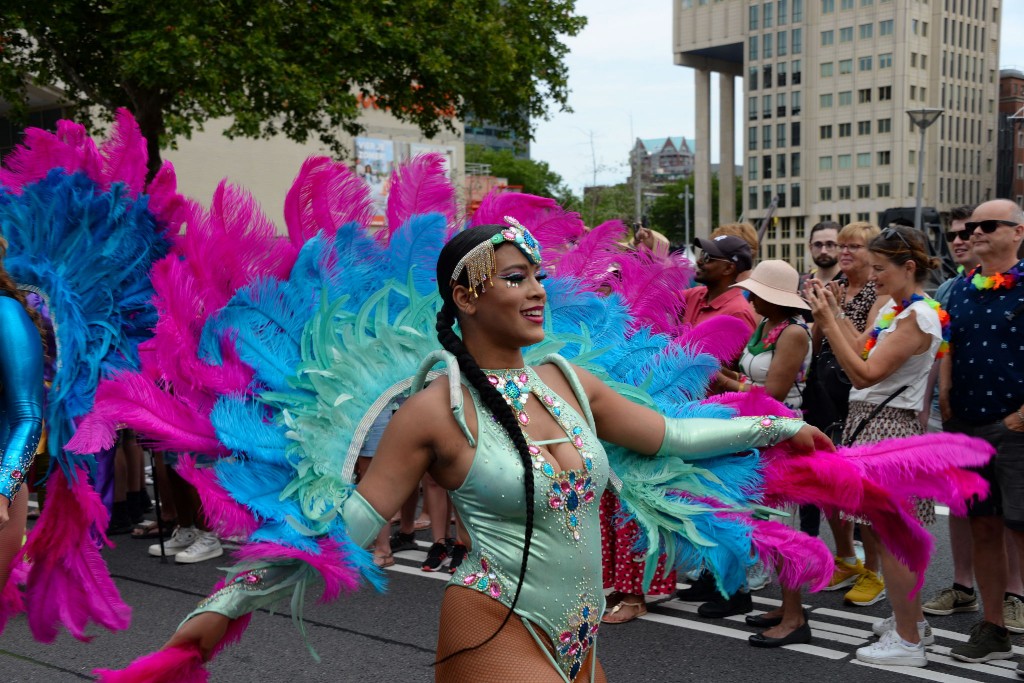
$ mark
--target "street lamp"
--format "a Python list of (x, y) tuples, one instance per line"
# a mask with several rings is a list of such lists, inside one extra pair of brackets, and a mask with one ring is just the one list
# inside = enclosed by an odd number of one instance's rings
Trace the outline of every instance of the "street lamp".
[(916, 229), (921, 230), (922, 220), (922, 196), (925, 142), (925, 130), (937, 121), (943, 114), (945, 110), (932, 108), (922, 108), (906, 111), (913, 125), (917, 126), (920, 131), (920, 142), (918, 154), (917, 184), (916, 191), (916, 203), (914, 225)]

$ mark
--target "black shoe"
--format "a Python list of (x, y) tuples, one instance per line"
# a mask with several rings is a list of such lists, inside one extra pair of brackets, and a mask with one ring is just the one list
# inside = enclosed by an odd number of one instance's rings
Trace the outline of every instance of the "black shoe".
[(708, 572), (704, 570), (696, 580), (692, 582), (689, 588), (677, 590), (676, 595), (677, 599), (684, 601), (695, 602), (705, 602), (724, 599), (717, 589), (715, 581), (712, 575)]
[(755, 647), (766, 648), (773, 648), (793, 644), (805, 644), (810, 642), (812, 638), (812, 633), (808, 622), (806, 622), (786, 636), (779, 638), (775, 638), (767, 637), (762, 633), (751, 635), (748, 639), (749, 644)]
[(745, 623), (749, 626), (766, 629), (771, 628), (780, 624), (782, 620), (782, 616), (768, 617), (762, 614), (763, 615), (754, 615), (745, 617)]
[(407, 550), (414, 550), (418, 549), (414, 533), (403, 533), (399, 531), (395, 531), (391, 536), (389, 540), (390, 549), (392, 553)]
[(448, 570), (450, 574), (454, 574), (465, 558), (468, 552), (467, 548), (464, 544), (456, 543), (452, 549)]
[(442, 542), (436, 542), (429, 548), (427, 557), (421, 567), (422, 571), (429, 572), (434, 572), (438, 571), (447, 563), (448, 555), (446, 544)]
[(707, 602), (699, 606), (698, 611), (699, 616), (706, 618), (721, 618), (751, 612), (753, 609), (751, 594), (749, 592), (739, 591), (727, 599)]

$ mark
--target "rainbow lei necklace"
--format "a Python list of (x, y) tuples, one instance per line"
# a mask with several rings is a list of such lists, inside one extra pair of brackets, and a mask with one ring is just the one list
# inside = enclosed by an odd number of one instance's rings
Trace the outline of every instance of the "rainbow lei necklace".
[(938, 315), (941, 327), (942, 341), (935, 357), (941, 358), (948, 352), (950, 331), (950, 318), (947, 312), (941, 308), (940, 304), (933, 299), (914, 294), (909, 301), (905, 300), (898, 304), (891, 310), (879, 316), (877, 324), (872, 330), (861, 354), (862, 359), (867, 360), (871, 351), (877, 343), (877, 339), (882, 331), (889, 328), (896, 317), (905, 309), (917, 301), (925, 301)]
[(965, 276), (975, 289), (980, 291), (987, 290), (1008, 289), (1012, 288), (1021, 277), (1024, 277), (1024, 271), (1019, 263), (1004, 273), (999, 273), (989, 276), (985, 276), (981, 274), (981, 266), (978, 266)]

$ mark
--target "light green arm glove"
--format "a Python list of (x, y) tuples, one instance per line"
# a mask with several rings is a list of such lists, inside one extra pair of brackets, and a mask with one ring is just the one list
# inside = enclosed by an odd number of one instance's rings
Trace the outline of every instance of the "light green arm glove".
[[(320, 582), (319, 574), (309, 565), (303, 562), (294, 561), (275, 564), (264, 563), (240, 565), (234, 568), (226, 585), (199, 603), (196, 609), (188, 615), (182, 623), (202, 612), (215, 612), (234, 619), (263, 608), (269, 608), (281, 600), (291, 596), (293, 614), (301, 611), (302, 596), (310, 582)], [(357, 491), (353, 491), (342, 506), (341, 514), (350, 537), (360, 548), (368, 545), (376, 536), (385, 523), (384, 519)]]
[(695, 418), (665, 418), (665, 436), (657, 456), (677, 456), (689, 461), (715, 457), (774, 445), (795, 435), (806, 424), (798, 419), (767, 416), (763, 417), (740, 417), (729, 419)]

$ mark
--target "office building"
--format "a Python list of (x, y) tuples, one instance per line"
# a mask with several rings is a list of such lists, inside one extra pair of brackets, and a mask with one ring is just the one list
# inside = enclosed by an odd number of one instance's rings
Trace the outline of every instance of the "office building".
[(710, 72), (719, 73), (721, 161), (734, 160), (735, 78), (742, 77), (743, 145), (744, 217), (757, 222), (777, 197), (776, 220), (765, 239), (764, 258), (783, 258), (803, 269), (807, 229), (820, 219), (876, 221), (884, 209), (915, 206), (921, 133), (907, 114), (908, 110), (943, 109), (945, 114), (926, 130), (923, 164), (922, 204), (943, 211), (960, 204), (980, 202), (995, 197), (1000, 0), (681, 0), (675, 5), (674, 48), (676, 64), (695, 68), (697, 123), (695, 170), (697, 235), (710, 230)]

